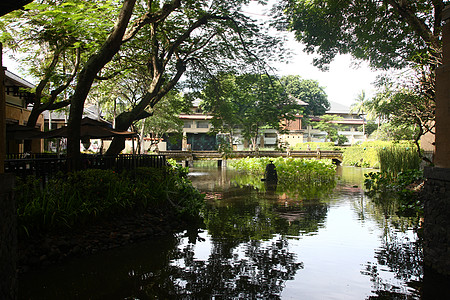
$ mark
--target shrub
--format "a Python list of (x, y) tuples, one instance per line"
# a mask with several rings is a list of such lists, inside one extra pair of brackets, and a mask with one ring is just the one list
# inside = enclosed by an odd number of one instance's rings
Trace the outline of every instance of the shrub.
[(155, 169), (151, 168), (138, 168), (138, 169), (120, 174), (110, 170), (87, 170), (66, 174), (61, 174), (51, 181), (42, 189), (39, 180), (29, 176), (24, 182), (19, 179), (16, 189), (16, 196), (18, 207), (18, 219), (20, 227), (27, 235), (39, 232), (60, 230), (75, 227), (128, 213), (141, 211), (145, 209), (155, 208), (174, 207), (181, 214), (198, 216), (203, 203), (203, 197), (191, 184), (182, 168)]
[(341, 147), (337, 146), (336, 146), (334, 142), (306, 142), (304, 143), (298, 143), (294, 146), (293, 150), (300, 150), (304, 151), (308, 149), (308, 145), (309, 145), (311, 150), (315, 152), (318, 146), (321, 150), (341, 150)]
[(410, 141), (390, 142), (392, 141), (369, 141), (343, 148), (343, 165), (363, 167), (380, 168), (380, 161), (378, 153), (381, 150), (392, 147), (401, 148), (408, 148), (413, 149), (414, 147)]
[(398, 173), (408, 170), (418, 170), (420, 166), (421, 159), (415, 148), (408, 147), (394, 146), (383, 148), (377, 150), (378, 157), (380, 164), (380, 170), (384, 173), (388, 173), (390, 177), (396, 177)]

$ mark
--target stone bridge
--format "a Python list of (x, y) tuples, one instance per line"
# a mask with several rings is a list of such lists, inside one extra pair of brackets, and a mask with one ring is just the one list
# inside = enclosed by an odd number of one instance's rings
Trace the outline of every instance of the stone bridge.
[[(272, 151), (234, 151), (226, 157), (230, 159), (234, 158), (255, 157), (289, 157), (315, 159), (331, 159), (334, 163), (338, 164), (342, 163), (343, 156), (341, 151), (335, 151), (322, 150), (318, 151), (292, 151), (288, 152)], [(221, 161), (226, 159), (223, 154), (217, 151), (182, 151), (173, 150), (169, 151), (160, 151), (159, 154), (164, 155), (168, 158), (172, 158), (178, 161), (210, 160), (216, 160)]]

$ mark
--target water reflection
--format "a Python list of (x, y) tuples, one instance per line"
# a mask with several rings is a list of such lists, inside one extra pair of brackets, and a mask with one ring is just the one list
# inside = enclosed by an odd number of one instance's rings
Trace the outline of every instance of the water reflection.
[(374, 201), (365, 196), (361, 188), (364, 169), (346, 168), (338, 169), (338, 182), (318, 189), (303, 186), (289, 187), (279, 185), (269, 190), (260, 179), (223, 169), (203, 168), (192, 169), (191, 180), (206, 195), (205, 228), (195, 228), (172, 238), (160, 239), (111, 251), (26, 275), (21, 278), (21, 299), (282, 299), (419, 299), (425, 291), (436, 291), (434, 280), (424, 284), (421, 247), (414, 229), (414, 220), (397, 217), (395, 203)]

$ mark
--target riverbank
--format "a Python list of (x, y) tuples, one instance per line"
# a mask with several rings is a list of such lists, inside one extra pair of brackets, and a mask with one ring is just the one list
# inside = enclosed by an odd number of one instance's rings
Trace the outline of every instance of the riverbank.
[(148, 210), (142, 213), (118, 217), (112, 220), (106, 220), (102, 222), (70, 231), (58, 233), (49, 233), (35, 236), (31, 238), (19, 238), (18, 261), (18, 272), (22, 273), (60, 263), (75, 257), (80, 257), (138, 242), (170, 235), (199, 225), (201, 222), (200, 218), (196, 220), (191, 217), (187, 218), (183, 217), (172, 208), (167, 207), (166, 209)]

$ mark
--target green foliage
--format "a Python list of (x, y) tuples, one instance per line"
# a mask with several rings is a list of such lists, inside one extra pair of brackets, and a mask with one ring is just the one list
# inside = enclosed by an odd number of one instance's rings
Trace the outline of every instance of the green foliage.
[(334, 142), (306, 142), (304, 143), (297, 143), (293, 149), (294, 150), (301, 150), (303, 151), (308, 150), (308, 144), (311, 151), (316, 151), (318, 147), (321, 150), (341, 150), (342, 148), (338, 146), (336, 146)]
[(366, 167), (379, 168), (379, 164), (378, 160), (377, 151), (378, 148), (387, 146), (390, 143), (386, 142), (383, 143), (379, 142), (364, 142), (360, 144), (351, 145), (353, 146), (343, 148), (343, 165), (362, 167)]
[(397, 142), (387, 141), (368, 141), (360, 144), (356, 144), (351, 146), (342, 148), (343, 150), (343, 164), (350, 166), (368, 167), (375, 168), (380, 168), (380, 162), (378, 154), (378, 151), (388, 148), (393, 147), (401, 149), (405, 149), (407, 148), (412, 149), (413, 145), (411, 141), (401, 141)]
[(129, 213), (139, 212), (146, 209), (173, 209), (170, 204), (174, 205), (180, 214), (191, 216), (198, 215), (203, 205), (203, 198), (187, 179), (184, 170), (175, 168), (164, 169), (143, 168), (118, 174), (110, 170), (97, 170), (93, 169), (76, 172), (65, 175), (61, 174), (54, 179), (49, 181), (42, 190), (39, 181), (30, 176), (24, 181), (18, 180), (16, 191), (16, 196), (18, 207), (18, 219), (20, 228), (30, 235), (40, 232), (66, 230)]
[(314, 121), (314, 125), (313, 126), (318, 129), (327, 133), (326, 140), (329, 140), (333, 142), (339, 139), (338, 130), (342, 127), (337, 121), (344, 119), (342, 117), (331, 115), (324, 115), (322, 116), (321, 116), (319, 121)]
[(333, 165), (331, 160), (314, 160), (293, 158), (291, 157), (287, 158), (279, 157), (274, 159), (269, 157), (263, 157), (259, 158), (246, 158), (235, 160), (230, 160), (227, 165), (235, 169), (244, 171), (263, 177), (267, 165), (272, 161), (276, 167), (279, 183), (286, 184), (305, 182), (309, 184), (321, 183), (334, 181), (335, 171), (335, 166)]
[(380, 168), (381, 172), (389, 174), (390, 177), (395, 177), (399, 173), (406, 170), (418, 170), (420, 166), (421, 159), (415, 148), (407, 147), (403, 147), (398, 145), (394, 145), (386, 148), (385, 147), (378, 149), (377, 152), (380, 164)]
[(215, 132), (231, 133), (232, 134), (235, 128), (239, 128), (243, 137), (247, 140), (251, 141), (254, 147), (256, 146), (256, 140), (259, 133), (266, 128), (273, 128), (281, 130), (280, 125), (281, 120), (293, 120), (302, 108), (294, 98), (290, 97), (285, 91), (276, 77), (259, 74), (250, 74), (236, 75), (229, 73), (220, 75), (216, 80), (209, 81), (205, 86), (202, 93), (202, 108), (213, 115), (212, 124)]
[(316, 116), (324, 115), (326, 111), (330, 108), (327, 95), (323, 87), (319, 86), (318, 82), (314, 80), (304, 79), (297, 75), (282, 76), (280, 80), (288, 94), (298, 99), (307, 103), (308, 105), (304, 107), (303, 115), (307, 116), (311, 115)]
[(317, 52), (320, 56), (314, 60), (315, 65), (323, 67), (327, 64), (338, 54), (350, 53), (357, 58), (369, 61), (373, 67), (386, 69), (390, 67), (401, 68), (413, 61), (424, 60), (440, 51), (439, 38), (442, 26), (442, 10), (445, 1), (367, 1), (299, 0), (285, 0), (278, 3), (279, 7), (275, 10), (279, 15), (277, 19), (279, 26), (293, 31), (297, 40), (305, 44), (305, 51), (310, 53)]
[(365, 175), (364, 185), (367, 190), (368, 195), (378, 202), (395, 201), (399, 201), (399, 214), (410, 216), (415, 216), (419, 217), (423, 215), (423, 203), (417, 192), (414, 189), (419, 186), (421, 181), (423, 181), (423, 172), (420, 170), (415, 169), (411, 170), (405, 170), (394, 175), (384, 172), (371, 172)]

